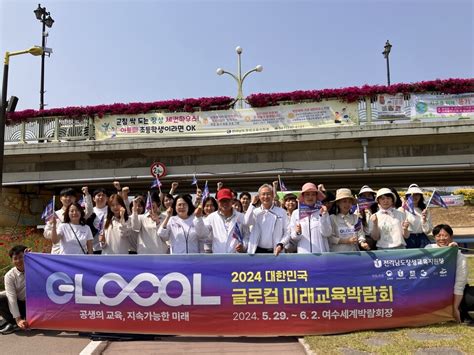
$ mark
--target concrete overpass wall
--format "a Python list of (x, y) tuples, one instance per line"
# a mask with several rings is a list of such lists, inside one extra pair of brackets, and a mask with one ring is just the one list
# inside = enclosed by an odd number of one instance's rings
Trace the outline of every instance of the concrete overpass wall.
[[(429, 185), (474, 184), (474, 120), (458, 120), (445, 122), (405, 123), (320, 128), (261, 134), (206, 138), (166, 139), (112, 139), (104, 141), (85, 141), (8, 145), (5, 150), (4, 185), (32, 185), (56, 187), (87, 184), (91, 186), (106, 184), (117, 178), (136, 189), (146, 189), (151, 181), (150, 166), (154, 161), (162, 161), (168, 168), (168, 177), (161, 179), (165, 183), (172, 180), (183, 181), (183, 188), (188, 187), (193, 173), (197, 173), (201, 180), (206, 179), (212, 183), (225, 180), (228, 185), (246, 189), (254, 189), (263, 182), (271, 182), (280, 174), (289, 188), (297, 188), (306, 181), (322, 182), (331, 187), (347, 186), (356, 188), (366, 183), (376, 186), (405, 186), (412, 182)], [(364, 163), (364, 144), (367, 152)]]

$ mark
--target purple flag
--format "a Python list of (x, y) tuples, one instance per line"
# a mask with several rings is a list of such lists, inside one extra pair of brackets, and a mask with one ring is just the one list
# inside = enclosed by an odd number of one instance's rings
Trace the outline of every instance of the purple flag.
[(194, 173), (193, 178), (191, 185), (196, 185), (197, 187), (198, 181), (195, 174)]
[(151, 189), (156, 188), (158, 188), (162, 186), (162, 184), (158, 178), (156, 178), (156, 180), (152, 182)]
[(299, 213), (299, 217), (300, 221), (302, 219), (310, 216), (315, 212), (320, 210), (322, 206), (321, 202), (318, 201), (314, 206), (307, 205), (303, 203), (300, 202), (298, 208)]
[(55, 204), (54, 197), (51, 200), (46, 206), (43, 212), (42, 213), (41, 217), (44, 221), (48, 221), (53, 215), (54, 217), (54, 202)]
[(435, 190), (432, 195), (431, 200), (431, 204), (439, 206), (447, 209), (448, 207), (444, 201), (439, 193)]
[(356, 232), (356, 233), (360, 231), (362, 229), (363, 225), (362, 223), (362, 219), (359, 218), (357, 222), (354, 226), (354, 232)]
[(407, 211), (415, 215), (415, 209), (413, 197), (412, 195), (409, 195), (405, 201), (404, 202), (402, 207)]
[(240, 244), (243, 244), (243, 237), (240, 229), (238, 223), (236, 223), (233, 232), (232, 237), (236, 239), (237, 239)]
[(360, 211), (362, 211), (368, 209), (374, 204), (376, 203), (375, 200), (361, 197), (359, 199), (358, 197), (357, 204), (358, 206)]
[(206, 181), (203, 191), (202, 196), (202, 201), (204, 202), (209, 196), (208, 182)]
[(148, 192), (147, 198), (145, 206), (145, 211), (147, 212), (152, 210), (152, 202), (150, 192)]

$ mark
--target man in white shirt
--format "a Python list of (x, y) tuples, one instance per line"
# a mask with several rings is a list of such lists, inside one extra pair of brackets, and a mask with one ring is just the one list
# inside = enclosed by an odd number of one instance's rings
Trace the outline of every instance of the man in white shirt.
[[(274, 205), (274, 195), (272, 186), (268, 184), (263, 184), (258, 191), (258, 195), (248, 209), (245, 215), (245, 224), (252, 227), (249, 240), (248, 249), (249, 254), (273, 253), (278, 256), (285, 246), (289, 244), (290, 237), (288, 231), (288, 217), (285, 210)], [(254, 207), (259, 199), (261, 202), (261, 207)]]
[(212, 213), (204, 220), (202, 217), (202, 204), (197, 208), (195, 214), (194, 224), (197, 235), (210, 235), (210, 242), (212, 242), (212, 250), (214, 254), (223, 253), (241, 253), (245, 252), (247, 243), (247, 227), (244, 222), (244, 215), (233, 209), (232, 204), (234, 198), (231, 189), (223, 188), (218, 191), (216, 196), (218, 203), (218, 210)]
[(7, 272), (4, 277), (5, 289), (5, 294), (0, 294), (0, 314), (7, 322), (0, 330), (0, 334), (9, 334), (19, 329), (26, 330), (29, 326), (26, 320), (26, 309), (25, 298), (26, 294), (24, 268), (24, 254), (27, 247), (23, 245), (16, 245), (9, 251), (9, 255), (12, 261), (14, 267)]

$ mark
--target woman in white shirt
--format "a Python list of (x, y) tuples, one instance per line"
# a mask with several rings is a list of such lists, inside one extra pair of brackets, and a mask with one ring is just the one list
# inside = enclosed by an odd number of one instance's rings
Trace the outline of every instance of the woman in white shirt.
[(74, 202), (67, 207), (64, 216), (64, 222), (56, 226), (56, 218), (52, 219), (53, 228), (52, 231), (52, 238), (53, 243), (59, 243), (60, 247), (60, 254), (92, 254), (92, 243), (93, 237), (89, 226), (85, 225), (85, 214), (83, 209), (78, 203)]
[(356, 199), (352, 195), (351, 190), (346, 188), (337, 189), (335, 201), (337, 208), (337, 214), (330, 216), (332, 229), (332, 233), (329, 239), (330, 247), (330, 251), (334, 252), (345, 251), (359, 251), (359, 243), (363, 249), (368, 250), (369, 246), (366, 242), (361, 220), (359, 218), (357, 214), (350, 213), (352, 206), (356, 203)]
[(109, 198), (107, 215), (104, 228), (100, 235), (99, 239), (102, 247), (102, 254), (128, 254), (132, 248), (132, 244), (130, 238), (132, 238), (132, 231), (130, 222), (124, 201), (121, 196), (114, 194), (109, 197)]
[(154, 191), (150, 194), (151, 204), (151, 210), (147, 211), (141, 215), (139, 210), (140, 202), (137, 198), (133, 201), (131, 221), (131, 225), (134, 232), (138, 233), (137, 242), (137, 254), (167, 254), (168, 250), (168, 246), (161, 238), (157, 238), (157, 228), (162, 222), (160, 211), (160, 200), (158, 192)]
[(193, 214), (195, 208), (189, 195), (179, 195), (174, 201), (172, 206), (168, 208), (166, 212), (167, 214), (165, 219), (162, 223), (158, 230), (158, 237), (165, 241), (169, 241), (171, 250), (171, 254), (186, 254), (199, 253), (198, 239), (199, 239), (194, 227), (193, 222), (194, 217)]
[[(408, 223), (409, 223), (408, 228), (410, 235), (406, 240), (407, 248), (423, 248), (431, 242), (427, 236), (432, 231), (432, 225), (431, 218), (426, 205), (424, 202), (422, 190), (415, 183), (409, 186), (406, 194), (404, 207), (399, 208), (403, 213), (404, 210)], [(408, 208), (408, 198), (412, 195), (414, 211), (414, 215)]]

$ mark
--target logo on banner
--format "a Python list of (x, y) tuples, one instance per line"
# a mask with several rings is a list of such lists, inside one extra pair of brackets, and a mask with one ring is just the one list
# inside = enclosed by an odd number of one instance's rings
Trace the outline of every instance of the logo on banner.
[[(102, 276), (95, 284), (95, 295), (84, 295), (83, 290), (83, 274), (74, 274), (74, 281), (70, 276), (63, 272), (57, 272), (50, 275), (46, 282), (46, 291), (48, 296), (51, 301), (57, 304), (66, 304), (74, 297), (75, 304), (104, 304), (110, 306), (117, 306), (129, 298), (138, 305), (146, 307), (154, 305), (160, 300), (165, 304), (169, 306), (176, 307), (184, 305), (221, 305), (221, 296), (203, 296), (201, 290), (202, 282), (200, 273), (193, 274), (191, 283), (189, 279), (183, 274), (176, 272), (167, 274), (160, 280), (156, 275), (149, 273), (141, 273), (137, 275), (128, 283), (121, 275), (114, 273), (109, 273)], [(134, 290), (143, 282), (150, 284), (156, 292), (149, 294), (145, 297)], [(182, 290), (180, 295), (173, 294), (172, 297), (167, 293), (167, 288), (170, 283), (180, 283)], [(109, 283), (113, 283), (121, 288), (120, 292), (113, 296), (107, 295), (104, 290)]]

